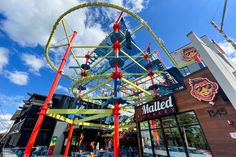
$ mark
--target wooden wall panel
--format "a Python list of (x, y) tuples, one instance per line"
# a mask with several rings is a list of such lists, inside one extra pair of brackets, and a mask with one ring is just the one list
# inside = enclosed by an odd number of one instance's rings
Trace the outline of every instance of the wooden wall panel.
[[(200, 101), (195, 98), (190, 94), (191, 88), (189, 84), (189, 78), (204, 77), (209, 79), (210, 81), (217, 82), (213, 76), (207, 68), (205, 68), (184, 78), (184, 82), (186, 87), (184, 90), (174, 93), (174, 103), (176, 104), (177, 112), (194, 111), (196, 114), (206, 138), (214, 156), (215, 157), (236, 157), (236, 139), (232, 139), (230, 136), (230, 132), (236, 132), (236, 111), (232, 105), (229, 101), (224, 101), (219, 92), (216, 96), (215, 101), (215, 105), (211, 106), (208, 102)], [(228, 114), (222, 115), (218, 115), (214, 117), (211, 117), (208, 112), (210, 110), (216, 111), (223, 108)], [(136, 120), (140, 121), (143, 119), (137, 114), (141, 114), (141, 110), (136, 110)], [(227, 120), (230, 120), (234, 122), (233, 126), (228, 124)], [(140, 141), (138, 146), (141, 147)]]
[[(208, 102), (199, 101), (193, 97), (190, 93), (191, 88), (188, 82), (189, 78), (204, 77), (208, 78), (210, 81), (217, 82), (207, 68), (204, 69), (189, 76), (184, 78), (184, 82), (186, 86), (185, 90), (178, 92), (174, 94), (175, 102), (177, 106), (177, 111), (180, 112), (194, 110), (199, 120), (201, 126), (209, 144), (211, 148), (212, 152), (215, 157), (236, 157), (236, 140), (230, 137), (230, 132), (236, 132), (236, 112), (235, 110), (229, 101), (224, 101), (219, 93), (217, 95), (215, 101), (215, 105), (211, 106)], [(207, 111), (211, 109), (215, 111), (222, 108), (227, 111), (227, 115), (218, 115), (212, 118)], [(229, 125), (226, 120), (230, 120), (234, 122), (234, 125)]]

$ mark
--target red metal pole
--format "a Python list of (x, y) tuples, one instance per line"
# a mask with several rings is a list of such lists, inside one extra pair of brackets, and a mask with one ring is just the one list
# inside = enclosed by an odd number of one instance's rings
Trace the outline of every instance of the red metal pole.
[(38, 119), (35, 125), (30, 138), (28, 142), (24, 153), (24, 157), (30, 157), (31, 152), (39, 131), (42, 123), (43, 123), (43, 121), (49, 106), (54, 93), (57, 85), (59, 81), (62, 70), (65, 64), (65, 63), (70, 51), (71, 51), (71, 47), (76, 35), (77, 35), (77, 32), (74, 31), (73, 35), (68, 46), (61, 63), (56, 75), (53, 82), (47, 97), (40, 111)]
[(117, 22), (118, 24), (123, 14), (123, 11), (122, 11), (119, 16), (115, 23), (117, 24)]
[(115, 100), (114, 103), (114, 110), (113, 108), (114, 112), (113, 114), (114, 118), (114, 139), (113, 137), (114, 141), (113, 139), (114, 143), (114, 157), (119, 157), (119, 111), (120, 109), (119, 104), (119, 100)]
[(74, 128), (74, 124), (70, 124), (70, 130), (68, 135), (66, 147), (64, 153), (64, 157), (68, 157), (69, 147), (70, 147), (71, 139), (73, 132)]
[[(119, 111), (120, 109), (119, 104), (119, 100), (115, 100), (114, 103), (113, 115), (114, 117), (114, 141), (113, 139), (114, 143), (114, 157), (119, 157)], [(117, 62), (115, 62), (115, 73), (118, 74), (119, 72), (119, 63)], [(118, 59), (119, 54), (119, 50), (117, 47), (115, 50), (115, 55)], [(114, 96), (117, 97), (117, 84), (115, 84)], [(115, 41), (116, 45), (118, 42), (118, 38), (116, 38), (116, 43)], [(116, 79), (118, 78), (115, 78), (115, 81), (117, 81)]]
[[(120, 109), (119, 104), (119, 100), (114, 100), (114, 107), (113, 111), (114, 123), (114, 139), (113, 137), (114, 145), (114, 157), (119, 157), (119, 111)], [(115, 83), (114, 96), (117, 97), (117, 84), (116, 82), (119, 77), (117, 76), (120, 74), (119, 69), (119, 64), (117, 60), (115, 63), (115, 69), (114, 73), (117, 75), (113, 78), (115, 79)], [(114, 44), (113, 42), (113, 50), (114, 48), (116, 58), (120, 57), (119, 56), (119, 51), (121, 47), (120, 43), (119, 45), (118, 37), (116, 37), (115, 42)], [(120, 29), (119, 20), (120, 22), (121, 16), (122, 18), (123, 11), (122, 11), (119, 16), (113, 27), (114, 31), (118, 33)]]
[(157, 92), (155, 87), (154, 86), (153, 73), (151, 68), (149, 64), (149, 53), (148, 55), (146, 51), (150, 46), (150, 42), (148, 46), (148, 48), (143, 52), (145, 52), (144, 57), (146, 60), (147, 65), (148, 63), (148, 70), (150, 79), (153, 87), (153, 91), (156, 96), (157, 94)]
[(160, 61), (164, 66), (165, 68), (166, 66), (161, 57), (158, 51), (156, 49), (156, 52), (157, 56)]

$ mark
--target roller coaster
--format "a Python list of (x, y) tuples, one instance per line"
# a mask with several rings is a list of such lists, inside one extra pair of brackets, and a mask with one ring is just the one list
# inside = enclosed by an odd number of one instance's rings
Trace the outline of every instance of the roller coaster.
[[(46, 45), (45, 52), (46, 59), (51, 68), (57, 72), (56, 76), (53, 82), (48, 95), (40, 112), (39, 117), (25, 150), (24, 156), (29, 157), (40, 127), (45, 116), (49, 116), (61, 121), (70, 124), (70, 129), (68, 137), (68, 141), (64, 152), (64, 156), (68, 156), (70, 141), (73, 131), (74, 125), (85, 126), (90, 126), (107, 129), (114, 129), (114, 156), (119, 157), (119, 131), (123, 129), (134, 128), (136, 125), (133, 119), (135, 106), (163, 97), (183, 88), (182, 76), (176, 67), (179, 67), (171, 56), (161, 40), (156, 36), (152, 30), (144, 20), (130, 10), (117, 5), (103, 2), (90, 2), (75, 6), (64, 13), (56, 20)], [(103, 7), (116, 10), (119, 15), (113, 25), (113, 29), (97, 46), (81, 45), (77, 45), (79, 38), (74, 30), (70, 31), (68, 28), (67, 17), (79, 10), (92, 7)], [(73, 81), (71, 90), (73, 94), (77, 99), (73, 109), (50, 109), (51, 100), (61, 75)], [(151, 35), (157, 44), (173, 63), (174, 67), (170, 68), (166, 67), (157, 50), (151, 50), (151, 44), (147, 42), (147, 46), (144, 51), (138, 46), (133, 37), (141, 28)], [(125, 19), (122, 17), (125, 13), (136, 20), (140, 24), (135, 29), (131, 30), (126, 26)], [(59, 27), (63, 29), (66, 40), (59, 44), (54, 43), (54, 37)], [(87, 102), (100, 105), (102, 109), (83, 109), (79, 107), (80, 102)], [(58, 68), (56, 57), (52, 57), (56, 52), (66, 49), (64, 56)], [(69, 66), (69, 71), (63, 70), (64, 66), (68, 66), (65, 61), (69, 58), (74, 64)], [(101, 118), (105, 118), (107, 123), (93, 123), (90, 121)], [(85, 53), (81, 53), (85, 49), (89, 50)], [(114, 120), (110, 117), (113, 116)]]

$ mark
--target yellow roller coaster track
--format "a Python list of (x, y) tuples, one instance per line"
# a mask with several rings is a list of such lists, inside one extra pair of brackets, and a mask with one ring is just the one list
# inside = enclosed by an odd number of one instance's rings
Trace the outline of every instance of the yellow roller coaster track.
[[(62, 21), (65, 16), (74, 11), (83, 8), (93, 6), (101, 6), (114, 8), (118, 10), (122, 11), (130, 15), (139, 21), (154, 38), (155, 40), (161, 48), (166, 54), (174, 65), (177, 66), (176, 62), (175, 61), (170, 54), (166, 48), (163, 44), (144, 20), (140, 17), (134, 13), (129, 10), (125, 8), (114, 4), (103, 2), (87, 2), (89, 3), (84, 3), (71, 8), (62, 14), (57, 20), (54, 25), (49, 37), (48, 41), (46, 45), (45, 53), (46, 59), (49, 65), (55, 70), (57, 70), (57, 68), (52, 62), (49, 57), (48, 52), (49, 54), (50, 43), (57, 28), (57, 27), (61, 21)], [(64, 74), (63, 75), (70, 79), (72, 79), (72, 78)]]

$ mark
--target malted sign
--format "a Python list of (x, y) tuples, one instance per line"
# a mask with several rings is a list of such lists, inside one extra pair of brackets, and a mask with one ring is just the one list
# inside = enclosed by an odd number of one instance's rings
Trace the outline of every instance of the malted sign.
[(165, 115), (169, 115), (174, 113), (176, 112), (176, 108), (173, 100), (173, 96), (172, 95), (167, 97), (146, 103), (140, 106), (136, 107), (136, 118), (139, 122), (140, 121), (147, 119), (160, 117)]

